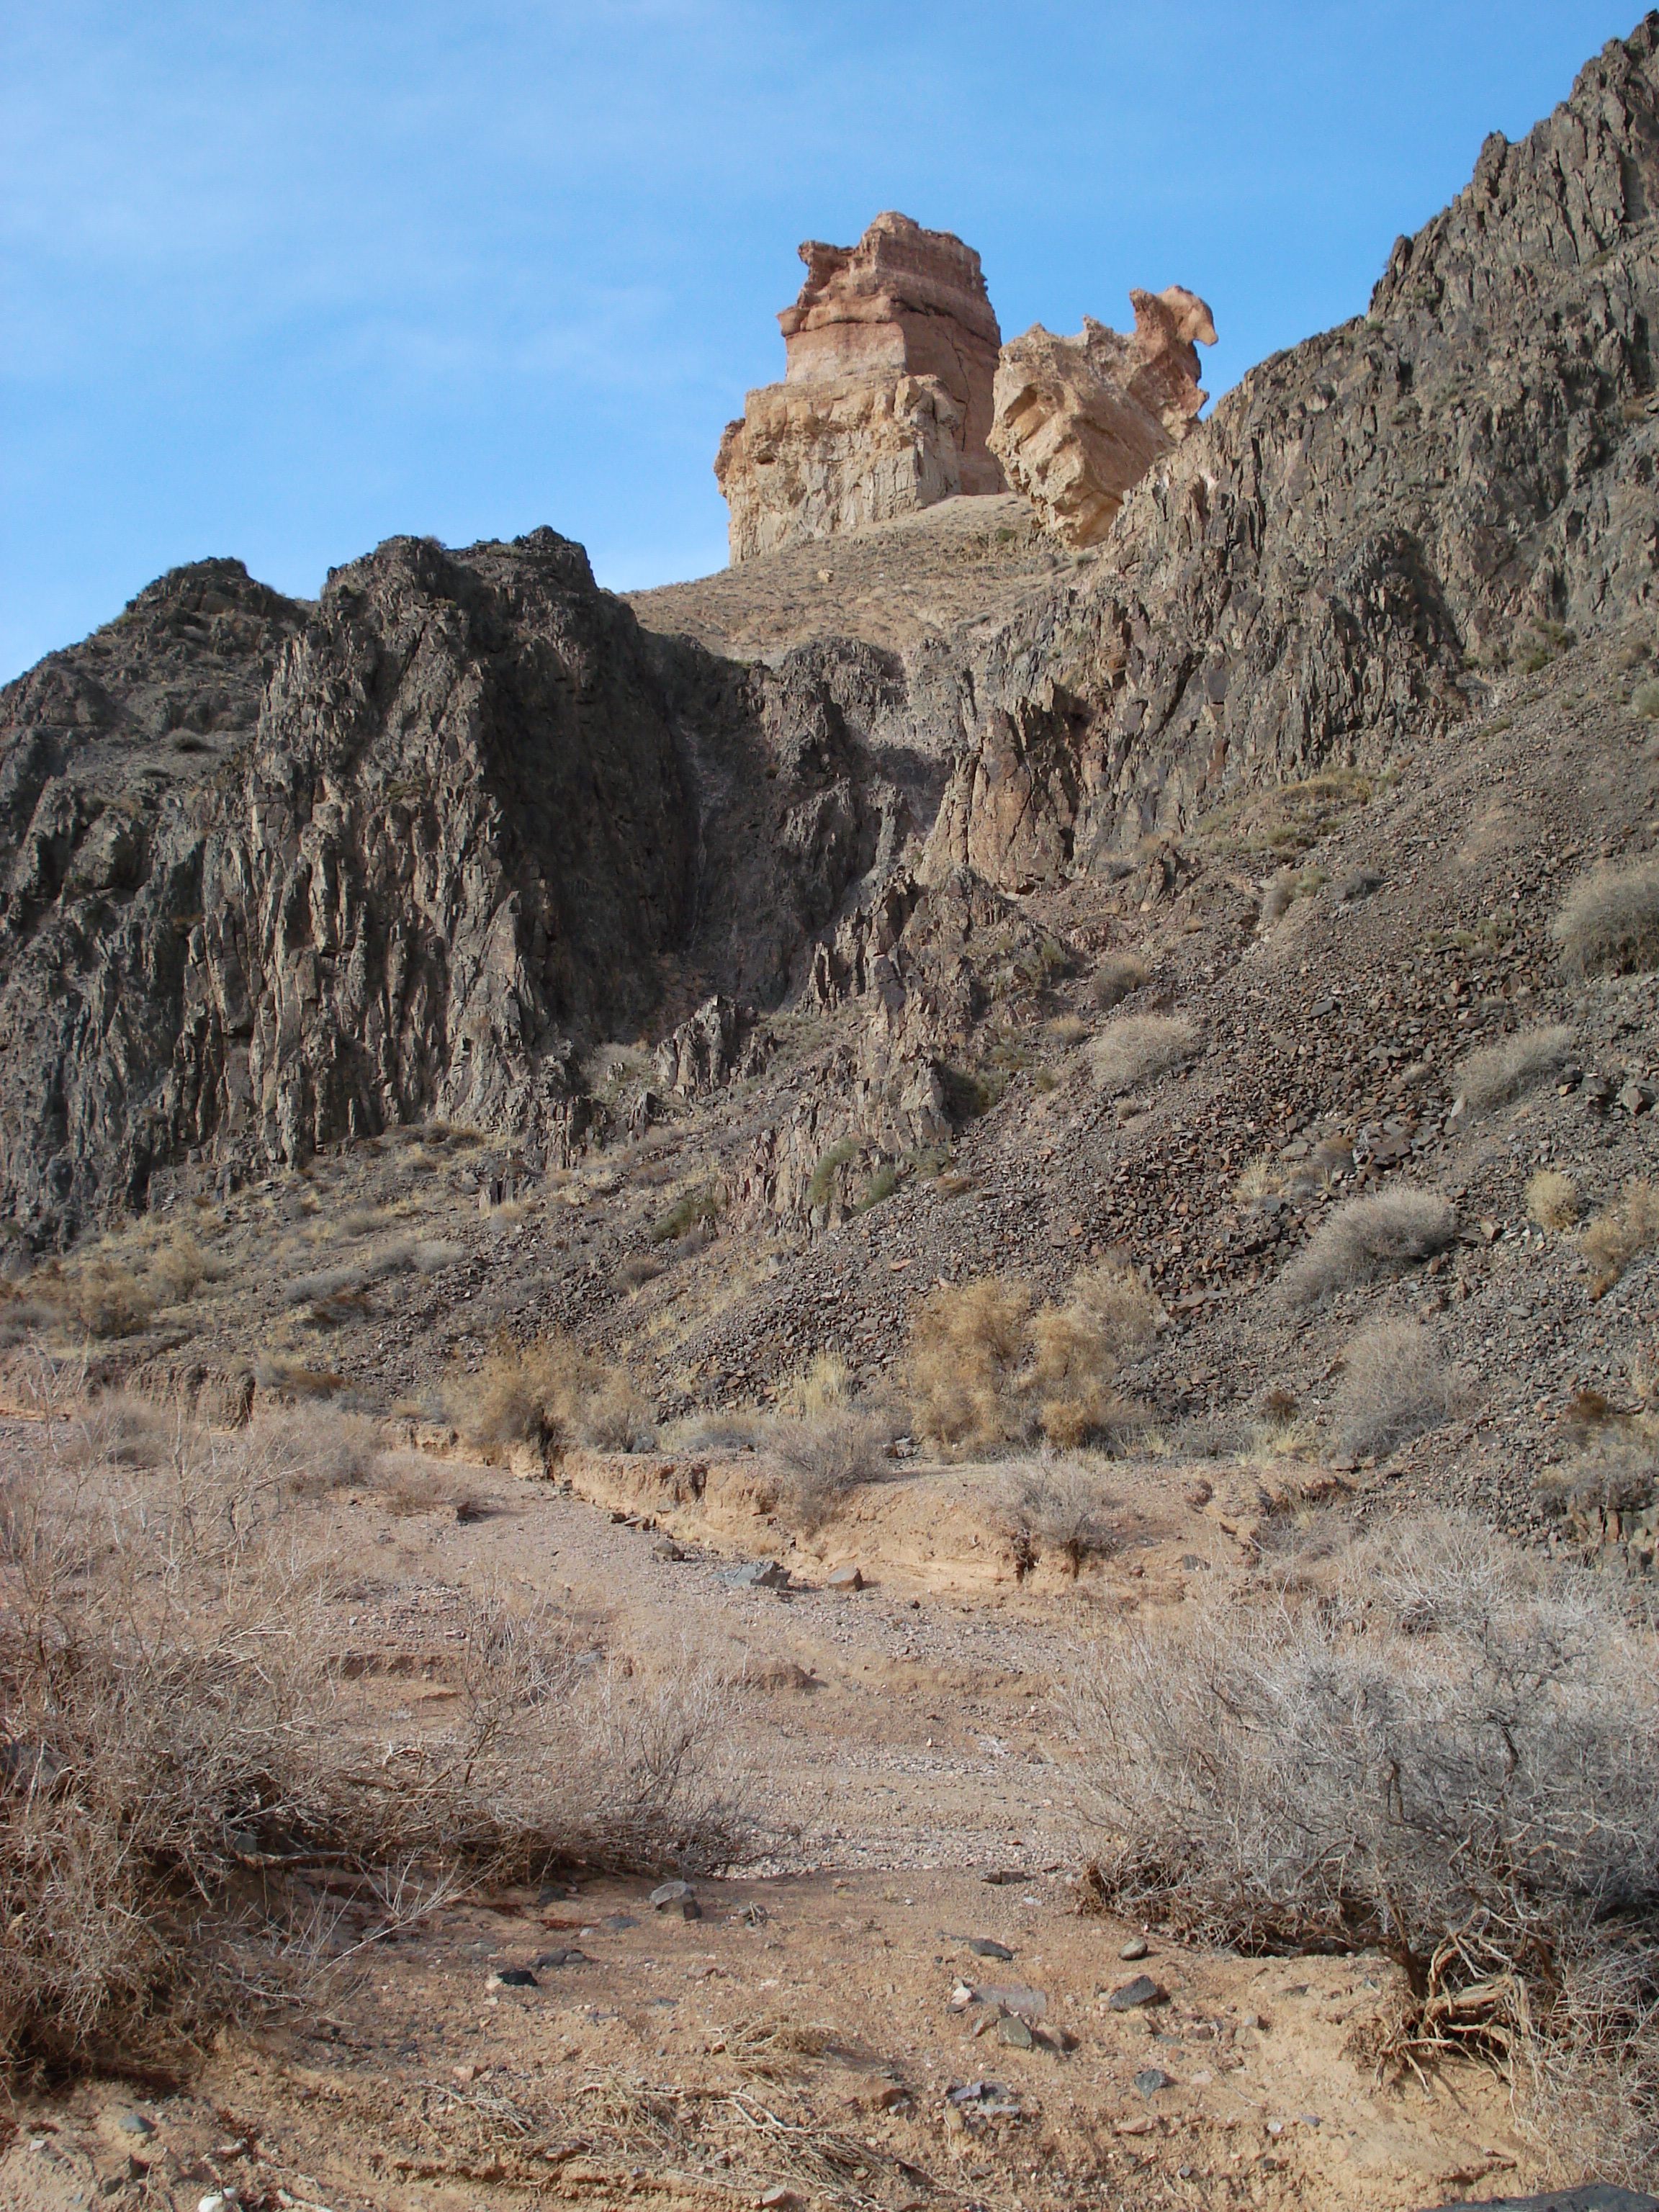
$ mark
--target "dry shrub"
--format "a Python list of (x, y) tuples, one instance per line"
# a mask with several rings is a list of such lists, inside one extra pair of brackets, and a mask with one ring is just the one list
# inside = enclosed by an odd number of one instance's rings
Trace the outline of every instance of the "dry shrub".
[(1363, 1333), (1348, 1346), (1335, 1411), (1337, 1429), (1346, 1451), (1383, 1458), (1406, 1442), (1442, 1424), (1455, 1409), (1457, 1389), (1429, 1331), (1411, 1322), (1384, 1322)]
[(827, 1407), (817, 1413), (777, 1421), (769, 1432), (767, 1449), (779, 1475), (779, 1504), (790, 1522), (810, 1534), (831, 1519), (851, 1492), (880, 1477), (886, 1468), (887, 1426), (872, 1413), (843, 1406)]
[(1551, 933), (1570, 968), (1584, 975), (1650, 971), (1659, 964), (1659, 861), (1650, 860), (1622, 870), (1601, 868), (1576, 884), (1551, 927)]
[(917, 1431), (945, 1444), (991, 1446), (1040, 1432), (1064, 1449), (1112, 1437), (1139, 1424), (1141, 1411), (1121, 1400), (1111, 1386), (1124, 1356), (1151, 1337), (1161, 1311), (1136, 1274), (1106, 1263), (1079, 1271), (1064, 1305), (1046, 1304), (1033, 1316), (1024, 1287), (992, 1276), (935, 1289), (912, 1315), (906, 1373), (908, 1395)]
[(1659, 1191), (1645, 1178), (1632, 1178), (1626, 1182), (1618, 1203), (1593, 1218), (1582, 1233), (1579, 1245), (1595, 1270), (1591, 1294), (1599, 1297), (1616, 1283), (1632, 1261), (1659, 1240)]
[(313, 1401), (292, 1406), (264, 1402), (257, 1406), (244, 1438), (245, 1463), (262, 1478), (276, 1482), (295, 1498), (315, 1498), (367, 1482), (382, 1455), (383, 1439), (374, 1421), (329, 1403)]
[(1198, 1940), (1254, 1951), (1386, 1949), (1404, 1968), (1409, 1996), (1382, 2052), (1407, 2057), (1419, 2037), (1548, 2067), (1561, 2057), (1591, 2069), (1604, 2093), (1621, 2081), (1646, 2099), (1630, 2140), (1651, 2161), (1659, 2143), (1659, 1655), (1652, 1635), (1627, 1625), (1611, 1588), (1583, 1572), (1559, 1570), (1471, 1522), (1397, 1522), (1272, 1589), (1218, 1579), (1154, 1630), (1127, 1626), (1092, 1650), (1075, 1686), (1077, 1737), (1109, 1838), (1092, 1883), (1099, 1900), (1133, 1917), (1157, 1916)]
[(1012, 1380), (1024, 1352), (1030, 1295), (1023, 1285), (995, 1277), (982, 1277), (958, 1285), (939, 1285), (911, 1316), (905, 1382), (919, 1431), (948, 1444), (1002, 1442), (1010, 1433)]
[(1044, 1304), (1031, 1323), (1032, 1358), (1025, 1385), (1036, 1396), (1040, 1427), (1051, 1443), (1066, 1450), (1115, 1435), (1136, 1425), (1140, 1415), (1115, 1392), (1114, 1379), (1125, 1357), (1152, 1337), (1161, 1316), (1158, 1302), (1133, 1272), (1106, 1263), (1079, 1272), (1065, 1305)]
[(1577, 1216), (1579, 1202), (1577, 1189), (1571, 1176), (1559, 1170), (1543, 1169), (1532, 1175), (1526, 1187), (1525, 1205), (1528, 1218), (1538, 1225), (1558, 1232), (1569, 1229)]
[(58, 1449), (75, 1425), (52, 1424), (0, 1493), (0, 1901), (6, 1970), (0, 1980), (0, 2068), (116, 2066), (147, 2058), (228, 2012), (277, 1996), (311, 1996), (342, 1947), (319, 1918), (316, 1883), (349, 1887), (371, 1923), (347, 1958), (477, 1876), (532, 1880), (579, 1860), (641, 1872), (716, 1866), (746, 1840), (738, 1778), (724, 1762), (729, 1715), (706, 1669), (670, 1670), (653, 1687), (624, 1683), (580, 1650), (568, 1626), (538, 1601), (522, 1609), (488, 1589), (468, 1599), (458, 1655), (459, 1696), (430, 1732), (387, 1754), (370, 1708), (349, 1705), (325, 1568), (307, 1551), (302, 1522), (240, 1449), (194, 1449), (147, 1479)]
[(1137, 955), (1131, 952), (1120, 952), (1106, 955), (1096, 968), (1091, 988), (1096, 1006), (1103, 1012), (1109, 1012), (1146, 982), (1148, 973), (1146, 963)]
[(1440, 1194), (1415, 1186), (1396, 1184), (1388, 1189), (1346, 1201), (1328, 1214), (1306, 1247), (1287, 1266), (1281, 1279), (1282, 1293), (1291, 1304), (1309, 1304), (1331, 1291), (1367, 1281), (1381, 1272), (1419, 1261), (1449, 1245), (1455, 1232), (1455, 1212), (1450, 1202)]
[(1571, 1054), (1577, 1032), (1567, 1024), (1552, 1024), (1522, 1031), (1469, 1054), (1454, 1073), (1453, 1085), (1474, 1109), (1486, 1110), (1515, 1099), (1538, 1083), (1549, 1079)]
[(155, 1297), (133, 1269), (121, 1259), (90, 1257), (66, 1278), (58, 1294), (67, 1316), (89, 1336), (98, 1339), (122, 1338), (146, 1328), (155, 1311)]
[(221, 1280), (226, 1271), (223, 1261), (207, 1253), (194, 1237), (181, 1228), (154, 1249), (148, 1262), (149, 1282), (157, 1303), (162, 1305), (189, 1304), (204, 1282)]
[(451, 1386), (452, 1416), (471, 1443), (489, 1459), (526, 1444), (550, 1459), (574, 1444), (618, 1451), (646, 1448), (651, 1439), (653, 1413), (622, 1368), (609, 1364), (564, 1336), (544, 1337), (521, 1346), (505, 1334), (498, 1339), (480, 1373)]
[(1194, 1024), (1182, 1017), (1150, 1014), (1121, 1016), (1106, 1025), (1088, 1050), (1096, 1086), (1108, 1094), (1117, 1094), (1171, 1069), (1188, 1058), (1197, 1044), (1198, 1033)]
[(1022, 1464), (1009, 1478), (1004, 1516), (1015, 1551), (1017, 1571), (1023, 1577), (1046, 1552), (1062, 1555), (1076, 1579), (1086, 1560), (1110, 1556), (1122, 1547), (1121, 1505), (1098, 1471), (1076, 1458), (1045, 1452), (1039, 1460)]

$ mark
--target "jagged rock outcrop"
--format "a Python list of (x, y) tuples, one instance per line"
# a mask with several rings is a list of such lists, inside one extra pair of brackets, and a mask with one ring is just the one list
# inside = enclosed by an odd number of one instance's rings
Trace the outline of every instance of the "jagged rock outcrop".
[(1208, 306), (1186, 289), (1176, 285), (1158, 295), (1132, 289), (1135, 332), (1127, 337), (1086, 316), (1079, 337), (1058, 337), (1039, 324), (1001, 349), (994, 386), (994, 419), (988, 440), (1012, 487), (1027, 495), (1049, 528), (1075, 548), (1094, 545), (1108, 533), (1127, 495), (1157, 459), (1183, 441), (1208, 395), (1200, 389), (1196, 343), (1214, 344), (1217, 336)]
[(850, 249), (808, 240), (799, 249), (809, 273), (796, 303), (780, 315), (787, 357), (784, 382), (749, 392), (743, 418), (726, 426), (714, 467), (730, 510), (729, 542), (733, 563), (793, 543), (839, 534), (930, 505), (950, 495), (1001, 490), (1002, 473), (987, 447), (1000, 337), (976, 253), (951, 234), (926, 230), (902, 215), (883, 213)]
[(330, 1141), (439, 1114), (508, 1138), (535, 1160), (567, 1164), (592, 1126), (576, 1043), (637, 1029), (668, 988), (775, 1006), (810, 958), (811, 939), (866, 874), (890, 871), (910, 827), (909, 805), (861, 733), (890, 703), (896, 678), (883, 657), (854, 647), (803, 652), (777, 671), (739, 668), (678, 641), (646, 639), (626, 606), (595, 587), (582, 550), (548, 532), (455, 553), (404, 538), (333, 574), (315, 608), (281, 599), (226, 562), (178, 572), (137, 599), (119, 622), (0, 693), (0, 862), (9, 892), (0, 934), (0, 1203), (33, 1243), (58, 1241), (113, 1206), (141, 1206), (154, 1170), (191, 1155), (291, 1161)]
[(1659, 12), (1586, 65), (1567, 100), (1516, 146), (1490, 138), (1468, 188), (1413, 239), (1399, 240), (1367, 313), (1255, 369), (1130, 495), (1092, 580), (1066, 591), (999, 641), (980, 675), (981, 724), (942, 809), (924, 874), (968, 863), (1010, 884), (1104, 865), (1152, 830), (1177, 833), (1229, 791), (1340, 763), (1380, 762), (1398, 746), (1440, 737), (1467, 715), (1516, 653), (1548, 654), (1555, 624), (1581, 634), (1651, 622), (1659, 602), (1659, 413), (1651, 335), (1659, 319)]

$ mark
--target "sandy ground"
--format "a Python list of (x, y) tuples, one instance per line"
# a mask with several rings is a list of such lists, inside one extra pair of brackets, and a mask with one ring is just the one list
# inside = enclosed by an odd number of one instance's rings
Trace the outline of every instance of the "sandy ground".
[[(1259, 1960), (1182, 1950), (1154, 1935), (1144, 1962), (1120, 1956), (1141, 1931), (1078, 1910), (1089, 1829), (1062, 1691), (1077, 1644), (1116, 1612), (1166, 1607), (1242, 1534), (1249, 1486), (1203, 1500), (1179, 1468), (1126, 1472), (1125, 1547), (1103, 1571), (1017, 1580), (998, 1530), (994, 1470), (922, 1469), (864, 1496), (854, 1517), (791, 1552), (743, 1461), (706, 1469), (699, 1500), (672, 1461), (573, 1461), (570, 1487), (448, 1466), (482, 1518), (458, 1523), (453, 1508), (392, 1515), (372, 1492), (319, 1506), (345, 1576), (346, 1644), (379, 1668), (387, 1723), (414, 1725), (445, 1699), (444, 1613), (462, 1591), (507, 1578), (556, 1596), (624, 1663), (691, 1651), (727, 1675), (733, 1737), (752, 1768), (765, 1854), (733, 1880), (696, 1882), (700, 1918), (652, 1911), (647, 1881), (607, 1880), (459, 1900), (351, 1965), (322, 2016), (228, 2030), (168, 2094), (106, 2081), (21, 2103), (0, 2163), (0, 2201), (21, 2212), (81, 2212), (95, 2204), (190, 2208), (230, 2187), (243, 2207), (489, 2208), (526, 2200), (688, 2205), (799, 2204), (1413, 2207), (1514, 2190), (1537, 2171), (1495, 2076), (1465, 2065), (1405, 2087), (1380, 2083), (1348, 2038), (1387, 2004), (1394, 1971), (1379, 1959)], [(777, 1553), (792, 1567), (788, 1592), (735, 1588), (736, 1567)], [(1112, 2011), (1109, 1994), (1144, 1972), (1161, 1993), (1147, 2008)], [(827, 1575), (849, 1557), (870, 1577), (863, 1590), (831, 1591)], [(500, 1968), (528, 1968), (534, 1985), (491, 1985)]]

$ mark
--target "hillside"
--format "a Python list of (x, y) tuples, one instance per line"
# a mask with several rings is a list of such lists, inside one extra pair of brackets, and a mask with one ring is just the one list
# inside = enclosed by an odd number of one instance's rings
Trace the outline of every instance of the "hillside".
[[(1659, 13), (1587, 64), (1565, 101), (1516, 145), (1490, 138), (1458, 199), (1391, 254), (1365, 314), (1261, 363), (1143, 478), (1097, 550), (1066, 552), (1013, 493), (963, 499), (622, 599), (553, 529), (459, 550), (399, 538), (331, 572), (314, 604), (284, 599), (226, 559), (179, 568), (0, 694), (0, 1297), (14, 1454), (139, 1486), (234, 1462), (237, 1541), (286, 1500), (336, 1575), (317, 1614), (347, 1735), (393, 1759), (472, 1698), (454, 1621), (516, 1584), (562, 1601), (558, 1683), (704, 1683), (761, 1809), (696, 2017), (646, 1993), (670, 1942), (624, 1882), (696, 1856), (659, 1826), (574, 1920), (523, 1869), (446, 1889), (376, 1998), (353, 1984), (339, 2029), (388, 2086), (369, 2118), (404, 2164), (341, 2149), (341, 2204), (414, 2179), (616, 2199), (647, 2172), (673, 2203), (783, 2183), (823, 2203), (1177, 2202), (1415, 2208), (1464, 2186), (1642, 2172), (1656, 2137), (1650, 2044), (1528, 2120), (1488, 2071), (1419, 2113), (1402, 2087), (1432, 2045), (1364, 2040), (1369, 1993), (1473, 2006), (1463, 2052), (1510, 2064), (1527, 2004), (1578, 2004), (1513, 1875), (1504, 1951), (1419, 1952), (1381, 1886), (1308, 1922), (1203, 1904), (1200, 1869), (1133, 1853), (1091, 1792), (1111, 1728), (1085, 1715), (1086, 1655), (1132, 1632), (1191, 1657), (1211, 1605), (1363, 1639), (1418, 1526), (1475, 1530), (1442, 1615), (1401, 1601), (1389, 1664), (1463, 1679), (1478, 1592), (1573, 1567), (1619, 1613), (1640, 1753), (1659, 1528)], [(1049, 2048), (1012, 2001), (985, 2013), (1003, 2066), (1057, 2069), (972, 2126), (933, 2108), (993, 2063), (939, 1978), (977, 1891), (1006, 1860), (1069, 2027)], [(460, 2050), (475, 1952), (516, 1959), (535, 1925), (612, 1941), (556, 2034), (499, 2008), (501, 2110), (465, 2075), (462, 2145), (422, 2069)], [(248, 2094), (287, 2130), (286, 2204), (329, 2136), (277, 2077), (300, 2045), (238, 2045), (179, 2121), (178, 2183), (212, 2177), (211, 2113)], [(1153, 2100), (1103, 1981), (1148, 1936), (1182, 1968)], [(659, 2079), (670, 2049), (686, 2081), (790, 2103), (795, 2165), (703, 2118)], [(1633, 1814), (1648, 1891), (1595, 1890), (1651, 1980), (1652, 1837)], [(822, 2152), (833, 2069), (853, 2068), (864, 2152)], [(348, 2118), (368, 2094), (321, 2047), (305, 2058)], [(598, 2074), (668, 2103), (576, 2110)], [(291, 1836), (236, 1856), (264, 1882)], [(601, 1882), (574, 1847), (542, 1865)]]

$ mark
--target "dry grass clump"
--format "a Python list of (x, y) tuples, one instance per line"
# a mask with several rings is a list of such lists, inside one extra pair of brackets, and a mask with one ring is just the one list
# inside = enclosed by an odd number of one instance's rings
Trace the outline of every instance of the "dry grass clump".
[(1109, 1012), (1146, 983), (1149, 971), (1144, 960), (1133, 952), (1121, 951), (1106, 955), (1097, 966), (1092, 981), (1092, 994), (1096, 1006), (1103, 1012)]
[(936, 1288), (913, 1313), (904, 1380), (917, 1431), (945, 1444), (988, 1447), (1040, 1433), (1064, 1449), (1112, 1437), (1139, 1423), (1139, 1413), (1120, 1398), (1111, 1385), (1124, 1357), (1151, 1337), (1161, 1311), (1138, 1277), (1108, 1263), (1079, 1271), (1064, 1304), (1047, 1304), (1033, 1316), (1025, 1287), (994, 1276)]
[(1626, 2143), (1632, 2157), (1659, 2157), (1659, 1654), (1652, 1633), (1629, 1626), (1607, 1584), (1530, 1556), (1474, 1523), (1398, 1522), (1269, 1590), (1248, 1582), (1213, 1583), (1153, 1631), (1128, 1626), (1093, 1650), (1075, 1686), (1077, 1735), (1109, 1840), (1095, 1873), (1096, 1895), (1115, 1911), (1164, 1917), (1186, 1935), (1252, 1951), (1385, 1948), (1403, 1967), (1408, 1993), (1377, 2054), (1406, 2061), (1421, 2046), (1484, 2051), (1535, 2084), (1589, 2075), (1638, 2118)]
[[(469, 1600), (458, 1655), (459, 1693), (441, 1725), (387, 1758), (369, 1708), (356, 1711), (337, 1669), (343, 1626), (298, 1514), (258, 1473), (259, 1459), (198, 1444), (152, 1475), (101, 1462), (61, 1407), (26, 1463), (11, 1465), (0, 1490), (0, 1904), (6, 1971), (0, 1979), (0, 2069), (115, 2067), (151, 2057), (222, 2015), (285, 1994), (305, 2000), (331, 1966), (417, 1917), (475, 1874), (529, 1880), (578, 1860), (641, 1871), (720, 1864), (741, 1849), (747, 1829), (721, 1745), (729, 1721), (722, 1698), (695, 1668), (641, 1691), (586, 1664), (565, 1622), (538, 1602), (521, 1608), (489, 1590)], [(368, 1930), (345, 1951), (316, 1904), (320, 1883), (370, 1909)]]
[(1647, 972), (1659, 965), (1659, 860), (1649, 860), (1621, 871), (1601, 867), (1575, 884), (1551, 926), (1551, 933), (1570, 968), (1584, 975)]
[(960, 1285), (939, 1285), (911, 1315), (905, 1382), (919, 1431), (948, 1445), (971, 1440), (988, 1443), (1005, 1440), (1009, 1433), (1013, 1379), (1024, 1352), (1030, 1297), (1024, 1285), (989, 1275)]
[(1439, 1425), (1452, 1413), (1457, 1401), (1456, 1387), (1430, 1333), (1416, 1323), (1385, 1321), (1357, 1337), (1346, 1351), (1343, 1377), (1335, 1407), (1336, 1428), (1345, 1449), (1351, 1454), (1383, 1458), (1415, 1437)]
[(1046, 1553), (1063, 1556), (1075, 1580), (1087, 1560), (1109, 1557), (1122, 1547), (1123, 1528), (1121, 1502), (1096, 1468), (1078, 1459), (1046, 1451), (1040, 1459), (1020, 1465), (1009, 1478), (1004, 1509), (1006, 1522), (1014, 1547), (1017, 1572), (1023, 1578)]
[(1529, 1177), (1525, 1194), (1525, 1206), (1528, 1218), (1539, 1226), (1559, 1232), (1569, 1229), (1577, 1218), (1579, 1207), (1579, 1194), (1571, 1176), (1558, 1170), (1540, 1170)]
[(1190, 1056), (1199, 1041), (1196, 1027), (1185, 1018), (1150, 1013), (1121, 1016), (1107, 1024), (1089, 1048), (1089, 1057), (1096, 1086), (1107, 1094), (1117, 1094), (1178, 1066)]
[(1469, 1054), (1454, 1073), (1454, 1089), (1463, 1096), (1471, 1107), (1485, 1110), (1511, 1101), (1538, 1083), (1550, 1079), (1571, 1055), (1577, 1032), (1568, 1024), (1552, 1024), (1522, 1031)]
[(1151, 1339), (1158, 1326), (1161, 1308), (1138, 1275), (1107, 1262), (1079, 1273), (1065, 1305), (1044, 1304), (1031, 1322), (1031, 1359), (1024, 1386), (1036, 1402), (1038, 1424), (1051, 1443), (1066, 1450), (1134, 1427), (1142, 1416), (1115, 1391), (1114, 1379), (1125, 1357)]
[(787, 1520), (810, 1534), (832, 1518), (851, 1492), (884, 1474), (891, 1430), (872, 1407), (854, 1404), (848, 1369), (835, 1354), (821, 1352), (779, 1395), (777, 1417), (766, 1427), (765, 1449), (778, 1478), (778, 1502)]
[(1593, 1217), (1582, 1233), (1579, 1246), (1594, 1267), (1590, 1295), (1599, 1298), (1615, 1284), (1633, 1259), (1659, 1241), (1659, 1190), (1646, 1178), (1629, 1178), (1617, 1203)]
[(451, 1385), (452, 1417), (471, 1443), (488, 1458), (497, 1458), (517, 1446), (529, 1446), (549, 1462), (575, 1444), (602, 1450), (629, 1451), (649, 1447), (653, 1413), (623, 1369), (606, 1363), (564, 1336), (543, 1337), (522, 1346), (504, 1334), (496, 1341), (480, 1372)]
[(1413, 1185), (1395, 1184), (1387, 1189), (1347, 1200), (1328, 1214), (1306, 1247), (1291, 1261), (1281, 1278), (1282, 1294), (1292, 1304), (1308, 1304), (1329, 1291), (1367, 1281), (1382, 1271), (1423, 1261), (1449, 1244), (1455, 1232), (1455, 1210), (1443, 1194)]

